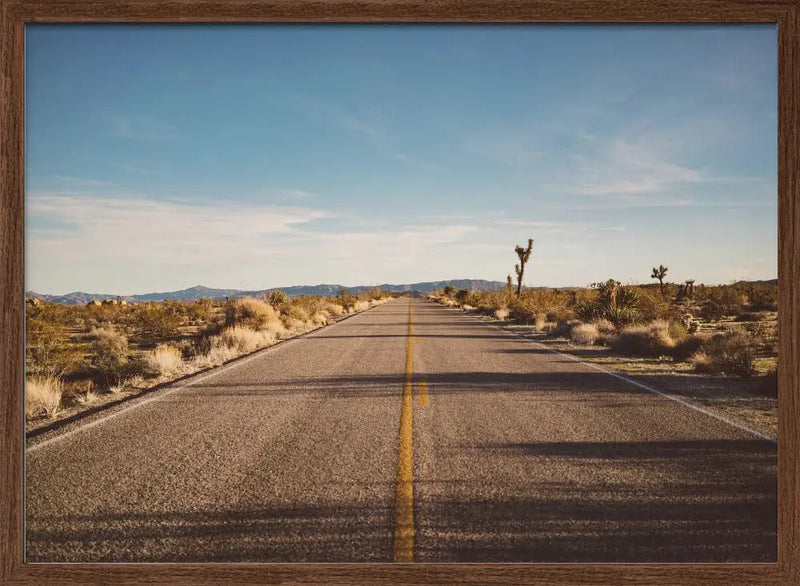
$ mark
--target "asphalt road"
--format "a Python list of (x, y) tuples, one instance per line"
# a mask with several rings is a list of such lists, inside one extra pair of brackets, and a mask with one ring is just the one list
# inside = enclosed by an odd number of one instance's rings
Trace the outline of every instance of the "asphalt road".
[(767, 562), (776, 560), (776, 445), (743, 430), (428, 301), (399, 299), (265, 351), (115, 413), (42, 442), (31, 441), (26, 456), (26, 562), (195, 562)]

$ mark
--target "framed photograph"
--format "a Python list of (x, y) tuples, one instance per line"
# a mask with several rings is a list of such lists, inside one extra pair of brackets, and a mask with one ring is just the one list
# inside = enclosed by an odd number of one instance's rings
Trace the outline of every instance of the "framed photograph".
[(1, 305), (0, 407), (3, 413), (2, 583), (268, 583), (799, 584), (798, 521), (798, 200), (800, 8), (794, 0), (674, 2), (325, 1), (0, 1)]

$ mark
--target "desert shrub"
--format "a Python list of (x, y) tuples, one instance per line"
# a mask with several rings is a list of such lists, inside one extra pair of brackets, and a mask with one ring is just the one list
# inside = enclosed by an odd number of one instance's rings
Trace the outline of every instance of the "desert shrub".
[(670, 336), (669, 331), (670, 323), (663, 320), (657, 320), (646, 326), (633, 326), (623, 329), (618, 336), (610, 340), (610, 345), (613, 351), (623, 355), (654, 357), (670, 354), (675, 345), (675, 341)]
[(142, 339), (151, 340), (173, 337), (179, 334), (179, 328), (183, 320), (177, 305), (173, 303), (169, 304), (165, 302), (161, 304), (155, 303), (147, 303), (136, 306), (134, 326), (138, 334)]
[(536, 308), (532, 305), (530, 305), (521, 300), (516, 300), (511, 303), (508, 310), (510, 317), (517, 323), (526, 325), (534, 322), (536, 317)]
[(363, 311), (369, 308), (370, 306), (369, 302), (367, 301), (362, 301), (360, 300), (355, 303), (353, 307), (353, 311)]
[(755, 322), (764, 320), (768, 316), (767, 312), (761, 311), (744, 311), (735, 316), (735, 321), (740, 322)]
[(594, 322), (599, 334), (603, 335), (607, 335), (615, 333), (616, 329), (614, 325), (610, 321), (606, 319), (599, 319)]
[(336, 302), (343, 307), (345, 311), (350, 312), (352, 309), (357, 299), (355, 296), (351, 295), (347, 289), (342, 289), (338, 291), (335, 297)]
[(683, 323), (675, 321), (670, 321), (668, 327), (668, 333), (670, 338), (676, 343), (677, 343), (683, 340), (689, 335), (687, 327)]
[(504, 321), (509, 317), (509, 311), (507, 307), (502, 307), (497, 309), (496, 309), (494, 313), (495, 317), (499, 320)]
[(573, 329), (583, 323), (578, 320), (563, 320), (556, 322), (555, 326), (550, 328), (546, 332), (546, 334), (551, 337), (562, 338), (570, 338)]
[(25, 349), (26, 371), (31, 374), (41, 377), (61, 377), (78, 366), (82, 359), (80, 352), (69, 342), (69, 334), (65, 327), (50, 322), (48, 316), (38, 316), (38, 318), (28, 318), (26, 325), (26, 342)]
[(747, 293), (748, 300), (748, 304), (751, 310), (758, 311), (777, 311), (778, 307), (778, 290), (777, 285), (763, 285), (759, 286), (754, 286), (749, 289)]
[(709, 373), (713, 372), (711, 360), (707, 352), (701, 348), (690, 357), (689, 362), (693, 364), (696, 372), (701, 373)]
[(672, 351), (672, 357), (674, 362), (684, 362), (688, 361), (698, 352), (702, 350), (705, 339), (701, 337), (693, 335), (690, 335), (677, 342)]
[(297, 304), (292, 304), (286, 311), (285, 317), (295, 320), (299, 322), (304, 323), (309, 321), (309, 315), (305, 308)]
[(337, 316), (341, 316), (345, 311), (343, 306), (337, 303), (331, 302), (326, 302), (324, 306), (324, 310), (328, 312), (330, 315)]
[(599, 336), (598, 327), (594, 324), (591, 323), (587, 324), (583, 324), (577, 325), (570, 330), (570, 338), (572, 343), (578, 345), (593, 345)]
[(745, 332), (734, 330), (724, 333), (715, 335), (704, 344), (704, 350), (699, 351), (705, 353), (707, 360), (699, 366), (693, 355), (692, 359), (698, 371), (716, 373), (746, 377), (752, 376), (756, 372), (754, 364), (755, 352), (753, 342)]
[(60, 378), (51, 376), (41, 377), (35, 376), (26, 380), (25, 391), (25, 410), (26, 420), (42, 415), (49, 417), (53, 417), (58, 411), (61, 405), (61, 400), (63, 392), (63, 384)]
[(213, 301), (207, 298), (200, 298), (190, 303), (186, 304), (184, 312), (187, 319), (194, 321), (203, 321), (208, 319), (212, 312), (214, 306)]
[(699, 314), (704, 319), (714, 321), (726, 316), (739, 314), (744, 308), (746, 301), (746, 297), (743, 292), (734, 286), (730, 285), (723, 285), (723, 286), (703, 288), (703, 292), (706, 298), (701, 304)]
[(519, 299), (512, 299), (509, 304), (510, 317), (517, 322), (523, 324), (534, 324), (539, 314), (545, 315), (548, 320), (553, 321), (561, 320), (566, 321), (573, 318), (574, 314), (571, 308), (572, 302), (572, 297), (568, 292), (548, 289), (531, 289), (523, 292)]
[(603, 282), (593, 283), (592, 288), (597, 291), (593, 306), (592, 318), (608, 319), (618, 330), (634, 323), (639, 319), (640, 295), (639, 290), (631, 286), (626, 286), (612, 279)]
[(112, 381), (119, 384), (125, 372), (128, 361), (128, 341), (125, 335), (112, 329), (104, 328), (98, 328), (90, 332), (91, 341), (90, 348), (92, 356), (91, 361), (92, 365), (107, 384), (111, 385)]
[(223, 330), (219, 338), (221, 343), (239, 352), (246, 353), (254, 350), (261, 346), (265, 346), (274, 342), (274, 336), (268, 332), (260, 331), (256, 331), (247, 327), (237, 325)]
[(145, 353), (144, 358), (148, 373), (157, 376), (168, 376), (181, 371), (184, 366), (182, 352), (173, 346), (167, 345), (159, 345), (156, 349)]
[(289, 296), (285, 292), (281, 290), (275, 290), (270, 292), (267, 296), (267, 302), (273, 307), (279, 311), (282, 311), (290, 302)]
[(638, 319), (644, 322), (649, 322), (661, 319), (669, 319), (674, 318), (674, 311), (671, 304), (666, 297), (662, 296), (658, 289), (644, 288), (639, 287), (637, 290), (639, 294), (638, 307)]
[(279, 322), (279, 317), (277, 311), (266, 301), (249, 297), (244, 297), (226, 305), (225, 310), (225, 314), (226, 318), (225, 322), (227, 326), (240, 325), (253, 329), (260, 329), (268, 327), (269, 324), (274, 324)]
[(587, 300), (583, 300), (576, 303), (573, 308), (576, 318), (584, 322), (592, 322), (597, 316), (597, 309), (595, 303)]

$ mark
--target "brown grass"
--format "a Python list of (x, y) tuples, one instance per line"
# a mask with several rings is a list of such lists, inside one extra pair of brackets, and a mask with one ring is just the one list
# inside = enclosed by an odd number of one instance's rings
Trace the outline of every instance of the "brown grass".
[(25, 409), (26, 419), (30, 419), (42, 415), (49, 417), (54, 417), (61, 407), (61, 400), (63, 392), (63, 384), (60, 378), (54, 377), (32, 377), (26, 381), (25, 392)]

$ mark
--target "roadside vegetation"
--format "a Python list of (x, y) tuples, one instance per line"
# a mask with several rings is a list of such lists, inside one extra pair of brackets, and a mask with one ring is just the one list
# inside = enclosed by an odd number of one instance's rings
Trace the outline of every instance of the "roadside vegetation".
[(242, 298), (222, 300), (171, 301), (130, 304), (114, 300), (82, 306), (51, 303), (31, 298), (26, 301), (26, 420), (49, 420), (65, 409), (80, 409), (208, 368), (220, 365), (239, 356), (328, 324), (337, 317), (361, 311), (390, 299), (390, 294), (375, 289), (354, 295), (342, 289), (336, 297), (304, 296), (289, 298), (283, 291), (274, 291), (262, 298)]
[(557, 289), (544, 287), (523, 289), (520, 280), (532, 246), (531, 240), (527, 248), (515, 247), (520, 263), (515, 267), (518, 278), (516, 290), (509, 274), (506, 291), (467, 291), (446, 287), (430, 296), (442, 304), (528, 328), (529, 332), (543, 340), (559, 341), (571, 348), (590, 348), (601, 350), (604, 357), (637, 358), (656, 360), (694, 373), (718, 377), (759, 380), (757, 385), (749, 385), (765, 396), (776, 397), (777, 341), (777, 306), (778, 290), (776, 282), (743, 282), (721, 285), (703, 285), (691, 280), (678, 284), (667, 282), (668, 266), (653, 267), (650, 277), (658, 282), (627, 286), (613, 279), (593, 283), (586, 287)]

